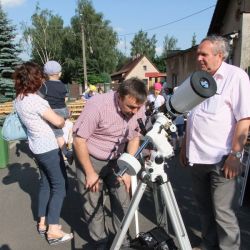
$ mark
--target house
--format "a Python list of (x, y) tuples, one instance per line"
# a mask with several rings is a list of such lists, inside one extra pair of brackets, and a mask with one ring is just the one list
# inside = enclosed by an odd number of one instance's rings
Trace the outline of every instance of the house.
[(166, 59), (167, 71), (167, 79), (168, 87), (173, 89), (173, 88), (177, 86), (181, 83), (194, 71), (198, 69), (198, 67), (196, 63), (196, 54), (197, 46), (194, 46), (188, 49), (175, 51), (169, 53)]
[[(231, 53), (227, 62), (240, 67), (250, 74), (250, 11), (250, 0), (218, 0), (215, 9), (207, 34), (208, 35), (216, 34), (221, 35), (229, 39), (229, 41), (231, 48)], [(167, 73), (167, 81), (173, 88), (184, 81), (191, 73), (197, 69), (196, 60), (196, 54), (197, 46), (169, 54), (166, 59)]]
[(161, 73), (151, 61), (145, 56), (140, 56), (132, 60), (125, 65), (118, 71), (112, 74), (111, 75), (111, 79), (113, 84), (118, 84), (125, 80), (126, 80), (132, 77), (138, 77), (138, 78), (143, 80), (149, 89), (155, 82), (165, 82), (166, 80), (166, 73)]

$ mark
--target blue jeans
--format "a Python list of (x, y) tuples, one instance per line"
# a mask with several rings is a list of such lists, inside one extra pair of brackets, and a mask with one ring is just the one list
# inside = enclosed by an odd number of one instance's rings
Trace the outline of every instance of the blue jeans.
[(65, 166), (63, 158), (60, 149), (56, 149), (54, 150), (40, 154), (33, 154), (36, 160), (39, 168), (41, 177), (40, 178), (39, 192), (38, 203), (38, 216), (41, 217), (45, 216), (48, 224), (59, 224), (59, 219), (64, 198), (66, 194), (67, 184), (67, 175)]

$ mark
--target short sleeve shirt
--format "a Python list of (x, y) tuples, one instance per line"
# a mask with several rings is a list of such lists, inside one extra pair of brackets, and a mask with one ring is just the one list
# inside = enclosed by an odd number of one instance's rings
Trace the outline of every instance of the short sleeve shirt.
[(164, 104), (165, 100), (163, 96), (162, 95), (158, 95), (157, 97), (153, 94), (149, 94), (147, 98), (148, 102), (154, 102), (154, 108), (157, 109)]
[(250, 84), (248, 75), (242, 69), (224, 62), (213, 76), (217, 84), (217, 91), (215, 95), (202, 102), (191, 111), (187, 121), (187, 156), (191, 164), (193, 163), (213, 164), (219, 162), (223, 155), (227, 155), (230, 151), (232, 146), (232, 141), (236, 124), (239, 120), (250, 117), (250, 100), (249, 96), (250, 92)]
[(21, 120), (27, 129), (28, 138), (29, 146), (31, 150), (34, 154), (39, 154), (51, 151), (52, 150), (58, 148), (58, 145), (54, 134), (51, 128), (48, 124), (43, 118), (43, 113), (50, 107), (47, 101), (42, 98), (36, 94), (29, 94), (22, 99), (19, 97), (16, 98), (15, 105), (16, 110)]
[(117, 158), (124, 150), (126, 143), (130, 140), (140, 135), (140, 131), (137, 119), (141, 118), (145, 121), (145, 108), (143, 105), (136, 114), (132, 118), (128, 119), (121, 112), (118, 105), (118, 93), (113, 91), (100, 95), (96, 95), (89, 99), (81, 114), (77, 120), (73, 128), (73, 132), (86, 140), (88, 149), (90, 154), (91, 155), (101, 160), (105, 160)]
[(58, 80), (48, 80), (42, 85), (39, 91), (44, 97), (45, 100), (47, 100), (52, 109), (57, 109), (66, 108), (65, 99), (67, 92), (67, 90), (64, 83), (62, 81)]

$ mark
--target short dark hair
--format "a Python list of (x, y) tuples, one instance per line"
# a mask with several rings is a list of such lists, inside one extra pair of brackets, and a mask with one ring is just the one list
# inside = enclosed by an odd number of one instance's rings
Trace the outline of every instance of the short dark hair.
[(35, 93), (41, 86), (45, 78), (43, 71), (41, 66), (36, 63), (32, 62), (25, 62), (16, 68), (14, 73), (13, 76), (15, 83), (15, 85), (16, 95), (23, 94), (24, 96), (30, 93)]
[(137, 102), (139, 103), (143, 103), (146, 101), (147, 97), (147, 88), (144, 82), (138, 78), (130, 78), (130, 79), (123, 81), (119, 86), (117, 90), (118, 93), (121, 98), (123, 98), (128, 95), (132, 96), (132, 97), (136, 98)]

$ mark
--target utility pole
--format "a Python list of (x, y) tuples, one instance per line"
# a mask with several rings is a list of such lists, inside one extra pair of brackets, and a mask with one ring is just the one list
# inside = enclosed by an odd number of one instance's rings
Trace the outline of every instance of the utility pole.
[(86, 58), (86, 54), (85, 49), (86, 51), (85, 44), (85, 36), (84, 29), (83, 16), (81, 12), (81, 8), (79, 7), (81, 7), (80, 0), (78, 0), (78, 5), (79, 17), (81, 30), (82, 46), (82, 56), (83, 66), (84, 82), (82, 88), (83, 92), (88, 88), (87, 83), (87, 73)]
[(84, 81), (83, 88), (83, 92), (88, 88), (87, 83), (87, 70), (86, 61), (85, 46), (85, 41), (84, 26), (82, 22), (82, 19), (81, 22), (81, 28), (82, 44), (82, 55), (83, 65)]

